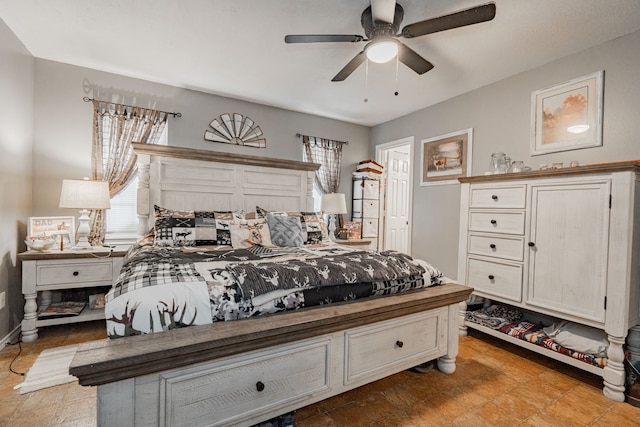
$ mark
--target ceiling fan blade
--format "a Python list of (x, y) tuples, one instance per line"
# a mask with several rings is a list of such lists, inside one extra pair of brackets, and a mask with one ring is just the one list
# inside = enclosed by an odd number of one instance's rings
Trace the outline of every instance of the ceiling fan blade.
[(396, 0), (371, 0), (371, 8), (373, 21), (389, 23), (390, 24), (394, 22), (395, 11), (396, 7)]
[(285, 43), (306, 43), (329, 42), (359, 42), (364, 40), (364, 37), (359, 35), (328, 35), (285, 35)]
[(398, 43), (399, 47), (398, 56), (398, 60), (414, 71), (418, 74), (421, 75), (434, 68), (434, 65), (428, 61), (411, 49), (402, 43)]
[(493, 2), (479, 6), (454, 13), (423, 21), (408, 25), (403, 28), (401, 33), (402, 37), (409, 38), (417, 37), (442, 31), (492, 20), (495, 16), (496, 10), (496, 6)]
[(348, 77), (365, 61), (366, 57), (364, 51), (359, 52), (350, 62), (346, 64), (344, 68), (338, 72), (338, 74), (331, 80), (334, 82), (340, 81), (344, 81)]

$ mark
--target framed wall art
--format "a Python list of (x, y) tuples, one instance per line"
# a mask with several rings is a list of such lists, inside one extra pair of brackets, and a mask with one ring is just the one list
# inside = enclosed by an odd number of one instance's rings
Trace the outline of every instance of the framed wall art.
[(45, 236), (62, 236), (64, 247), (75, 245), (75, 216), (55, 216), (53, 217), (29, 217), (28, 224), (28, 237)]
[(531, 155), (538, 155), (556, 152), (602, 146), (603, 90), (603, 80), (604, 72), (603, 70), (551, 87), (532, 92), (531, 142)]
[(472, 140), (473, 128), (468, 129), (422, 140), (421, 159), (421, 186), (450, 184), (458, 183), (457, 178), (471, 175), (472, 145)]

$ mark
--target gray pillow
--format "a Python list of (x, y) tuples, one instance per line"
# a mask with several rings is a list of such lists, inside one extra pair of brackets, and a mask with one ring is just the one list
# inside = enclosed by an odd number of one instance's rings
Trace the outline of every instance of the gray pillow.
[(271, 235), (271, 240), (274, 245), (282, 247), (300, 247), (304, 245), (304, 241), (302, 235), (302, 227), (300, 217), (275, 215), (269, 213), (267, 216), (267, 222), (269, 227), (269, 231)]

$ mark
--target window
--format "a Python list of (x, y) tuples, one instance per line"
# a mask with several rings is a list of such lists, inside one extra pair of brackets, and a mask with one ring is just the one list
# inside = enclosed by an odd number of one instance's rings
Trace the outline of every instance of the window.
[(122, 192), (111, 199), (111, 208), (106, 211), (106, 230), (105, 239), (113, 244), (118, 243), (132, 243), (136, 241), (138, 221), (136, 207), (138, 180), (136, 176), (133, 180)]
[[(111, 208), (106, 211), (106, 227), (105, 240), (110, 244), (128, 244), (133, 243), (137, 240), (138, 222), (137, 211), (136, 207), (137, 203), (137, 199), (138, 177), (136, 176), (128, 186), (116, 196), (111, 199)], [(166, 126), (157, 144), (167, 145), (167, 130)]]

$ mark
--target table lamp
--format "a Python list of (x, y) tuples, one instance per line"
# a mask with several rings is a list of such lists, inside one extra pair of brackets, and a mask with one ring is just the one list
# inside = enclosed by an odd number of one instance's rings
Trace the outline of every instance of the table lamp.
[(93, 248), (88, 241), (88, 237), (91, 231), (89, 224), (89, 210), (98, 209), (106, 209), (110, 208), (110, 199), (108, 183), (104, 181), (80, 180), (64, 179), (62, 183), (62, 187), (59, 205), (60, 208), (80, 209), (79, 225), (77, 231), (78, 243), (70, 249), (77, 250), (90, 250)]
[(331, 240), (335, 240), (335, 231), (336, 227), (335, 220), (335, 214), (343, 214), (347, 213), (346, 202), (344, 193), (328, 193), (322, 195), (321, 204), (321, 208), (323, 212), (330, 215), (329, 230), (329, 236)]

